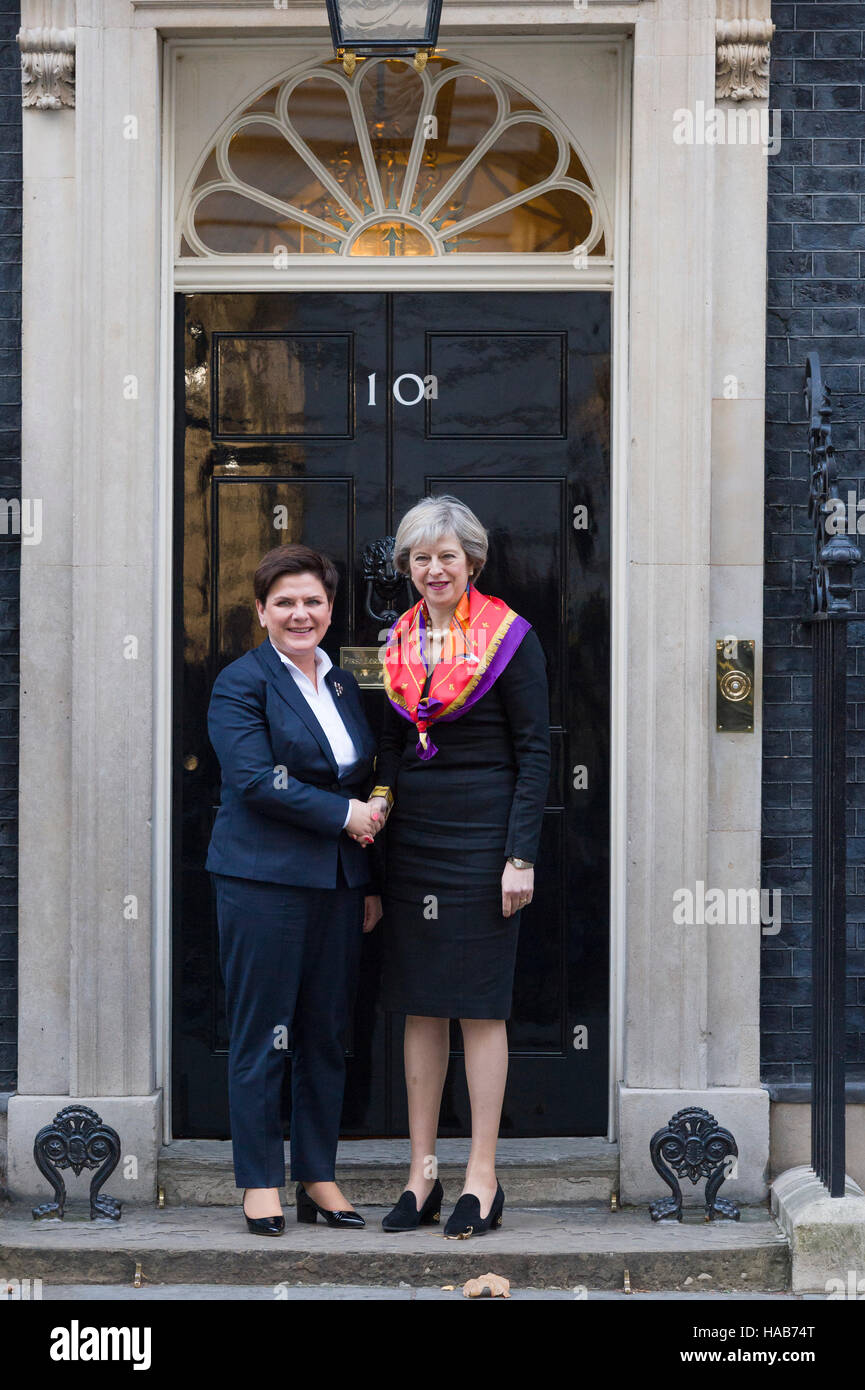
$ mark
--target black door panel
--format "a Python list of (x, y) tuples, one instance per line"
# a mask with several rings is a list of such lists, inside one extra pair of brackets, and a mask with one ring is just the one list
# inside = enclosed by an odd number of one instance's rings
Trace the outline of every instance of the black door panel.
[[(511, 1057), (501, 1134), (601, 1134), (607, 1132), (609, 871), (609, 297), (603, 294), (406, 294), (394, 297), (394, 373), (407, 372), (422, 358), (438, 392), (421, 408), (394, 406), (394, 489), (397, 516), (423, 494), (453, 493), (472, 507), (490, 532), (490, 554), (479, 587), (504, 598), (534, 625), (548, 660), (552, 753), (551, 787), (537, 864), (534, 902), (523, 913), (509, 1032)], [(470, 1132), (468, 1099), (461, 1065), (450, 1066), (442, 1112), (442, 1134)], [(403, 1134), (407, 1128), (399, 1030), (393, 1030), (390, 1131)], [(574, 530), (573, 507), (587, 505), (587, 527)], [(573, 787), (576, 764), (587, 766), (585, 789)], [(459, 1028), (452, 1026), (452, 1045), (461, 1048)]]
[[(604, 1134), (607, 1120), (609, 809), (609, 297), (604, 294), (429, 294), (199, 294), (177, 299), (176, 559), (175, 616), (174, 1133), (179, 1137), (228, 1137), (226, 1039), (214, 909), (203, 863), (218, 796), (219, 770), (205, 731), (210, 687), (219, 669), (262, 639), (250, 589), (253, 570), (267, 548), (296, 539), (328, 551), (341, 573), (327, 646), (336, 661), (341, 645), (378, 644), (380, 627), (366, 612), (358, 558), (367, 544), (392, 531), (403, 512), (421, 496), (452, 491), (474, 509), (490, 532), (490, 557), (480, 587), (505, 599), (535, 625), (549, 663), (553, 765), (533, 904), (524, 912), (509, 1038), (512, 1055), (502, 1134)], [(364, 939), (362, 976), (350, 1043), (343, 1132), (346, 1136), (407, 1133), (399, 1020), (377, 1009), (381, 932)], [(442, 1107), (442, 1133), (470, 1131), (458, 1025), (453, 1026), (454, 1055)], [(377, 728), (384, 694), (365, 691), (368, 716)], [(587, 507), (586, 526), (573, 527), (577, 505)]]

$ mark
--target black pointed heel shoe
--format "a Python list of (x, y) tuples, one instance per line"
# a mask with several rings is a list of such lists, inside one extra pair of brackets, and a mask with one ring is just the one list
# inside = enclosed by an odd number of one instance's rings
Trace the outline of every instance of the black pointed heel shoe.
[(245, 1201), (246, 1189), (244, 1194), (242, 1207), (249, 1233), (270, 1236), (276, 1236), (282, 1234), (285, 1228), (285, 1219), (283, 1214), (254, 1218), (250, 1217), (245, 1210)]
[(382, 1220), (382, 1228), (388, 1232), (400, 1232), (439, 1222), (443, 1195), (442, 1183), (436, 1178), (433, 1188), (418, 1211), (416, 1195), (410, 1190), (405, 1190), (394, 1207)]
[(464, 1239), (474, 1235), (478, 1235), (501, 1226), (504, 1201), (504, 1191), (498, 1183), (497, 1188), (489, 1213), (486, 1218), (480, 1218), (480, 1201), (474, 1194), (466, 1193), (460, 1197), (445, 1227), (444, 1237), (454, 1239)]
[(297, 1183), (296, 1190), (297, 1219), (299, 1223), (314, 1224), (319, 1215), (325, 1220), (328, 1226), (345, 1229), (355, 1229), (365, 1227), (365, 1219), (355, 1210), (344, 1210), (330, 1211), (319, 1206), (308, 1194), (301, 1183)]

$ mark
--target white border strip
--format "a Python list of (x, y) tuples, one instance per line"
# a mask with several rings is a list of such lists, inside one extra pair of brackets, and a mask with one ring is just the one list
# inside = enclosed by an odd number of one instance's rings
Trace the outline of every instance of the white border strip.
[(152, 900), (154, 913), (154, 1024), (156, 1083), (163, 1091), (163, 1141), (171, 1142), (172, 1089), (171, 1044), (172, 1014), (172, 680), (173, 643), (172, 624), (173, 549), (173, 440), (174, 418), (173, 385), (174, 360), (173, 345), (174, 294), (173, 273), (174, 141), (175, 92), (174, 55), (164, 41), (160, 51), (162, 103), (161, 138), (162, 173), (161, 192), (159, 367), (156, 488), (156, 560), (154, 584), (154, 795)]
[(619, 48), (619, 96), (614, 225), (617, 254), (612, 310), (611, 505), (610, 836), (610, 931), (608, 1140), (618, 1139), (618, 1084), (624, 1074), (627, 871), (627, 805), (628, 575), (628, 508), (630, 465), (629, 441), (630, 361), (629, 322), (630, 267), (629, 248), (631, 180), (630, 160), (633, 58), (633, 40), (628, 36)]
[(191, 259), (174, 265), (174, 289), (185, 293), (231, 291), (303, 292), (307, 291), (372, 290), (397, 292), (407, 290), (562, 290), (614, 289), (616, 271), (608, 262), (581, 270), (575, 269), (570, 257), (552, 257), (545, 265), (521, 256), (502, 257), (498, 263), (473, 263), (472, 254), (454, 254), (445, 261), (426, 257), (406, 258), (396, 266), (386, 258), (342, 258), (327, 256), (304, 256), (302, 263), (294, 261), (282, 269), (275, 269), (272, 256), (251, 263), (249, 258)]

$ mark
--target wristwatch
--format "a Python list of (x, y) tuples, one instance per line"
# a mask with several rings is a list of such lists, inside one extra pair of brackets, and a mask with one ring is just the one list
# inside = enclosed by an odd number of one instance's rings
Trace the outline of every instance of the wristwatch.
[(508, 856), (507, 861), (509, 863), (519, 870), (529, 869), (533, 867), (533, 862), (525, 860), (521, 858), (513, 856)]

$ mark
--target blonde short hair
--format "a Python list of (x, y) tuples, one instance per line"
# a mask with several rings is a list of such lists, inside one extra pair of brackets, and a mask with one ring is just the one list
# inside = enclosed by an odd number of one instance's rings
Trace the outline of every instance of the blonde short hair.
[(472, 579), (476, 581), (486, 562), (488, 550), (488, 533), (471, 509), (453, 495), (444, 494), (439, 496), (423, 498), (404, 515), (396, 533), (394, 548), (394, 565), (398, 572), (408, 575), (410, 571), (410, 552), (424, 543), (439, 539), (453, 532), (468, 558)]

